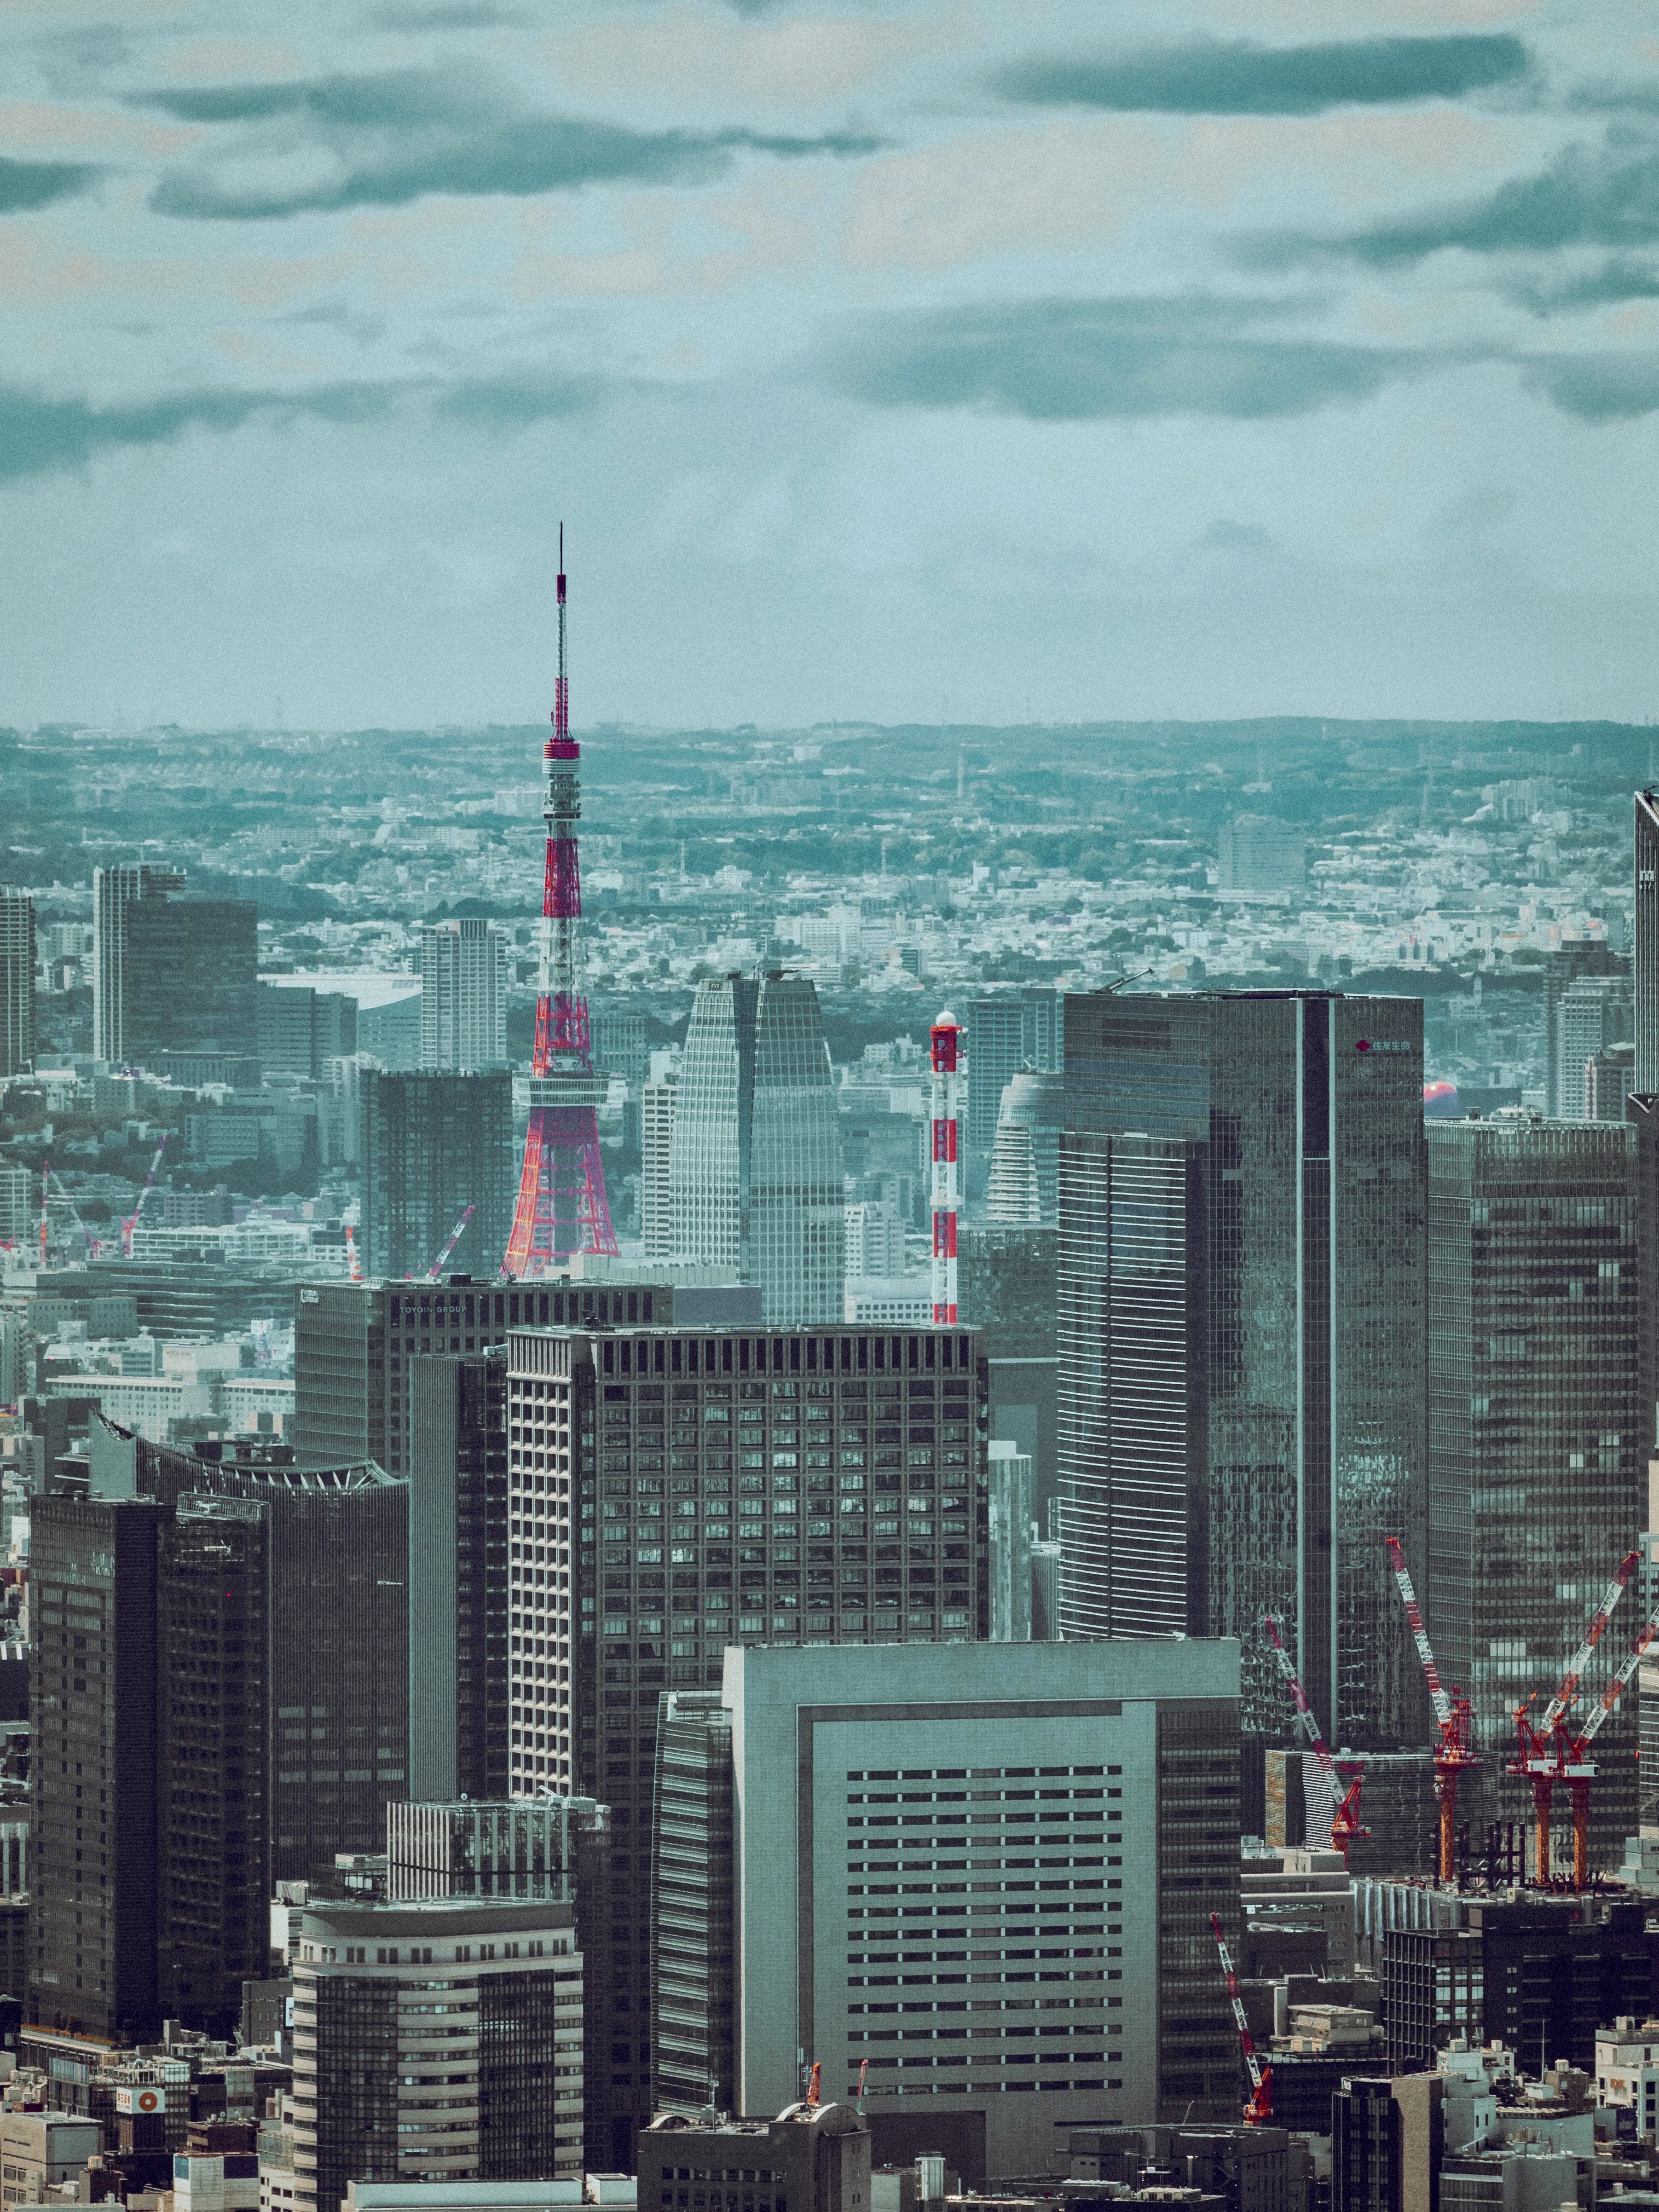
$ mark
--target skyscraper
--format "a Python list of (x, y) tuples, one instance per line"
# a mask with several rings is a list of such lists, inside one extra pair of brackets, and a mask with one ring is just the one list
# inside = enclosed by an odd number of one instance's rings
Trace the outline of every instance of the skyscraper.
[(732, 1267), (759, 1289), (768, 1325), (787, 1328), (838, 1321), (842, 1315), (845, 1278), (845, 1225), (840, 1138), (828, 1052), (815, 988), (810, 981), (769, 970), (757, 979), (733, 975), (698, 985), (674, 1106), (670, 1174), (675, 1247), (681, 1256), (714, 1266)]
[(1624, 979), (1628, 994), (1632, 985), (1631, 963), (1616, 954), (1604, 939), (1565, 940), (1550, 956), (1544, 970), (1545, 1061), (1545, 1111), (1554, 1117), (1565, 1112), (1559, 1084), (1565, 1064), (1575, 1083), (1582, 1072), (1565, 1060), (1561, 1048), (1559, 1016), (1563, 1000), (1569, 988), (1582, 979)]
[(511, 1075), (507, 1072), (392, 1073), (365, 1069), (361, 1085), (361, 1152), (363, 1182), (363, 1265), (370, 1277), (422, 1277), (443, 1249), (466, 1206), (475, 1209), (453, 1257), (455, 1264), (482, 1278), (495, 1276), (512, 1222), (514, 1151)]
[(408, 1363), (410, 1617), (419, 1626), (410, 1639), (410, 1795), (422, 1801), (504, 1798), (507, 1782), (507, 1545), (504, 1348), (492, 1352), (413, 1357)]
[(122, 865), (94, 869), (94, 1057), (97, 1060), (119, 1065), (131, 1057), (126, 1038), (129, 922), (134, 908), (150, 900), (165, 901), (170, 894), (185, 889), (184, 874), (146, 865)]
[(1271, 1734), (1286, 1723), (1283, 1692), (1258, 1629), (1264, 1613), (1277, 1613), (1328, 1738), (1378, 1748), (1417, 1740), (1419, 1684), (1382, 1540), (1398, 1533), (1419, 1566), (1425, 1539), (1426, 1365), (1421, 1002), (1289, 991), (1168, 996), (1079, 995), (1066, 1000), (1066, 1124), (1060, 1163), (1059, 1439), (1066, 1633), (1238, 1635), (1243, 1646), (1245, 1726)]
[[(1428, 1123), (1429, 1203), (1430, 1567), (1428, 1605), (1442, 1674), (1471, 1695), (1483, 1768), (1463, 1784), (1474, 1833), (1489, 1819), (1526, 1820), (1531, 1803), (1528, 1786), (1503, 1776), (1513, 1739), (1511, 1710), (1535, 1690), (1547, 1701), (1614, 1568), (1646, 1527), (1650, 1410), (1641, 1406), (1638, 1331), (1644, 1258), (1637, 1228), (1637, 1130), (1623, 1124), (1564, 1125), (1519, 1115)], [(1607, 1872), (1637, 1826), (1635, 1699), (1627, 1696), (1601, 1730), (1595, 1751), (1600, 1774), (1591, 1795), (1591, 1863)], [(1629, 1620), (1615, 1617), (1588, 1678), (1586, 1698), (1594, 1698), (1641, 1626), (1631, 1598)]]
[(1063, 1117), (1063, 1077), (1024, 1072), (1012, 1077), (1003, 1093), (992, 1154), (986, 1214), (989, 1222), (1004, 1224), (1054, 1224), (1057, 1218), (1060, 1133)]
[(1634, 1022), (1636, 1046), (1635, 1092), (1644, 1094), (1659, 1093), (1659, 791), (1644, 790), (1635, 796), (1635, 817), (1633, 975), (1635, 1000)]
[(672, 1185), (672, 1147), (678, 1084), (674, 1079), (658, 1083), (646, 1083), (641, 1091), (641, 1244), (647, 1259), (669, 1258), (675, 1253)]
[(728, 1642), (969, 1640), (987, 1634), (983, 1348), (971, 1331), (751, 1333), (624, 1326), (609, 1330), (518, 1330), (511, 1339), (508, 1374), (508, 1511), (517, 1556), (510, 1559), (510, 1790), (520, 1795), (579, 1790), (613, 1806), (613, 1911), (608, 1962), (618, 2014), (611, 2068), (589, 2082), (590, 2097), (609, 2099), (618, 2157), (626, 2157), (629, 2130), (649, 2115), (651, 1813), (659, 1699), (665, 1688), (714, 1688)]
[(1554, 997), (1554, 1061), (1549, 1072), (1553, 1115), (1566, 1121), (1623, 1117), (1601, 1116), (1590, 1111), (1587, 1092), (1586, 1062), (1631, 1038), (1633, 1026), (1633, 985), (1628, 974), (1605, 975), (1583, 975), (1575, 978)]
[(966, 1011), (966, 1035), (968, 1106), (965, 1147), (972, 1171), (969, 1195), (976, 1199), (985, 1188), (1002, 1098), (1007, 1085), (1026, 1064), (1027, 1017), (1019, 995), (1012, 994), (969, 1002)]
[(35, 933), (33, 901), (27, 892), (0, 889), (0, 1078), (32, 1070), (35, 1051)]
[(426, 927), (422, 936), (422, 1066), (427, 1069), (475, 1070), (506, 1065), (507, 939), (503, 932), (482, 918), (463, 917)]

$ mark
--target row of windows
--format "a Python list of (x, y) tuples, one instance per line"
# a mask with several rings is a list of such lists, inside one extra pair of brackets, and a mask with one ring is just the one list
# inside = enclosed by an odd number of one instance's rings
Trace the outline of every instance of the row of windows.
[[(930, 1770), (848, 1770), (845, 1778), (849, 1782), (953, 1780), (957, 1779), (1014, 1780), (1054, 1778), (1121, 1776), (1121, 1765), (1095, 1765)], [(922, 1803), (934, 1802), (933, 1793), (905, 1794), (902, 1802)], [(891, 1797), (848, 1796), (848, 1803), (895, 1802)], [(1099, 1796), (1098, 1792), (1044, 1791), (1042, 1796)], [(946, 1793), (943, 1802), (955, 1802), (961, 1793)]]
[[(703, 1401), (731, 1402), (734, 1394), (744, 1403), (773, 1401), (866, 1401), (872, 1395), (868, 1380), (842, 1380), (839, 1384), (823, 1378), (805, 1382), (775, 1380), (770, 1385), (753, 1380), (736, 1384), (720, 1382), (681, 1382), (672, 1386), (672, 1401), (678, 1404)], [(657, 1405), (664, 1402), (665, 1385), (645, 1382), (635, 1385), (608, 1383), (602, 1389), (605, 1408), (631, 1403)], [(942, 1387), (933, 1380), (912, 1378), (902, 1390), (896, 1377), (884, 1386), (878, 1382), (874, 1387), (874, 1396), (882, 1402), (921, 1400), (938, 1401)], [(971, 1388), (966, 1378), (942, 1382), (943, 1399), (967, 1399)]]

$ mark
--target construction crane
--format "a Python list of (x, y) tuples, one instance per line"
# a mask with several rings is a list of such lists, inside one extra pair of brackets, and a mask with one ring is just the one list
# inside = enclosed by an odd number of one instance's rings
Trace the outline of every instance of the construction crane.
[(1292, 1699), (1297, 1729), (1304, 1735), (1326, 1780), (1332, 1804), (1328, 1844), (1341, 1855), (1346, 1868), (1349, 1847), (1355, 1838), (1370, 1832), (1358, 1823), (1359, 1805), (1364, 1771), (1356, 1771), (1344, 1790), (1336, 1764), (1323, 1739), (1316, 1720), (1273, 1616), (1267, 1613), (1262, 1622)]
[[(66, 1206), (84, 1242), (88, 1255), (96, 1256), (100, 1248), (100, 1239), (95, 1238), (80, 1215), (72, 1196), (56, 1173), (48, 1167), (45, 1179), (55, 1188), (59, 1198)], [(46, 1194), (43, 1190), (43, 1216), (42, 1231), (44, 1252), (46, 1235)]]
[(362, 1282), (364, 1279), (363, 1270), (356, 1246), (354, 1224), (348, 1222), (345, 1225), (345, 1243), (348, 1276), (352, 1282)]
[(1439, 1813), (1438, 1881), (1450, 1884), (1455, 1878), (1456, 1800), (1460, 1775), (1481, 1763), (1473, 1746), (1474, 1717), (1472, 1702), (1455, 1688), (1449, 1692), (1442, 1683), (1399, 1537), (1391, 1535), (1385, 1540), (1431, 1697), (1438, 1736), (1432, 1762)]
[(1565, 1724), (1584, 1671), (1639, 1560), (1639, 1553), (1632, 1550), (1625, 1556), (1608, 1583), (1551, 1701), (1536, 1723), (1530, 1717), (1531, 1698), (1514, 1712), (1517, 1739), (1516, 1753), (1505, 1768), (1510, 1775), (1528, 1780), (1532, 1786), (1535, 1827), (1535, 1882), (1545, 1887), (1551, 1881), (1553, 1869), (1553, 1801), (1554, 1783), (1564, 1778), (1574, 1787), (1576, 1808), (1580, 1784), (1586, 1799), (1593, 1766), (1575, 1778), (1571, 1771), (1572, 1744)]
[(1596, 1771), (1588, 1759), (1589, 1748), (1659, 1633), (1659, 1614), (1647, 1620), (1624, 1662), (1613, 1675), (1581, 1734), (1565, 1743), (1562, 1771), (1570, 1786), (1573, 1827), (1573, 1876), (1575, 1890), (1583, 1890), (1588, 1884), (1588, 1826), (1589, 1784)]
[(446, 1267), (476, 1208), (476, 1204), (469, 1204), (461, 1215), (446, 1243), (426, 1271), (424, 1279), (429, 1282), (441, 1279)]
[(1272, 2065), (1263, 2067), (1257, 2054), (1219, 1915), (1212, 1911), (1211, 1923), (1222, 1966), (1224, 1982), (1231, 1999), (1243, 2059), (1252, 2084), (1252, 2093), (1243, 2115), (1246, 2126), (1261, 2126), (1270, 2122), (1272, 2112)]
[(158, 1145), (132, 1215), (121, 1219), (121, 1232), (124, 1256), (128, 1259), (132, 1258), (134, 1233), (161, 1167), (168, 1135), (164, 1133)]

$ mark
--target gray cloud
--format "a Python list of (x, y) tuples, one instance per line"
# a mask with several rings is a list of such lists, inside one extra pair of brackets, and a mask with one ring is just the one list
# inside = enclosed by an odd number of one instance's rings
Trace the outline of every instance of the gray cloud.
[[(527, 112), (477, 77), (433, 70), (132, 94), (132, 101), (191, 122), (256, 125), (255, 135), (231, 149), (258, 155), (308, 143), (334, 155), (332, 173), (294, 185), (261, 185), (214, 162), (173, 171), (161, 178), (150, 202), (160, 214), (196, 219), (259, 219), (365, 204), (404, 205), (429, 193), (531, 196), (606, 182), (696, 185), (720, 177), (745, 150), (784, 159), (856, 157), (876, 150), (884, 142), (851, 131), (800, 137), (738, 129), (642, 131), (599, 121)], [(291, 125), (277, 144), (257, 125)]]
[(97, 167), (82, 164), (23, 162), (0, 157), (0, 216), (38, 210), (87, 191), (100, 173)]
[(1548, 399), (1566, 412), (1594, 424), (1629, 419), (1659, 410), (1659, 362), (1651, 354), (1628, 353), (1533, 357), (1522, 364), (1522, 382), (1528, 389)]
[(1519, 39), (1506, 35), (1380, 38), (1276, 48), (1251, 42), (1206, 40), (1096, 56), (1033, 57), (996, 71), (992, 85), (1006, 100), (1026, 105), (1079, 105), (1108, 110), (1249, 115), (1311, 115), (1346, 105), (1391, 105), (1435, 98), (1450, 99), (1522, 79), (1530, 68), (1527, 49)]
[(1659, 269), (1628, 256), (1607, 256), (1591, 266), (1557, 276), (1547, 272), (1522, 275), (1501, 284), (1503, 297), (1540, 316), (1577, 312), (1636, 299), (1659, 298)]
[(457, 0), (457, 5), (386, 5), (373, 9), (368, 20), (376, 28), (407, 32), (476, 29), (517, 24), (524, 20), (519, 11), (491, 4), (491, 0)]
[(1255, 240), (1243, 249), (1243, 258), (1259, 265), (1280, 267), (1342, 258), (1379, 269), (1413, 263), (1451, 246), (1482, 255), (1522, 252), (1547, 252), (1583, 245), (1623, 250), (1659, 240), (1659, 151), (1650, 136), (1619, 133), (1594, 146), (1571, 145), (1544, 172), (1510, 181), (1483, 198), (1443, 206), (1413, 217), (1327, 235), (1294, 234)]
[(516, 380), (459, 380), (449, 384), (345, 382), (293, 393), (200, 389), (135, 404), (100, 407), (81, 399), (58, 400), (19, 389), (0, 387), (0, 483), (82, 468), (106, 452), (167, 444), (193, 430), (229, 433), (256, 419), (289, 424), (307, 419), (356, 427), (386, 420), (404, 407), (426, 407), (433, 417), (506, 432), (587, 410), (604, 395), (600, 380), (551, 371)]
[(1261, 334), (1260, 324), (1282, 312), (1273, 304), (1211, 300), (1049, 300), (942, 309), (915, 316), (874, 317), (823, 360), (820, 369), (834, 389), (884, 407), (969, 408), (1048, 421), (1194, 414), (1246, 419), (1293, 416), (1370, 396), (1385, 386), (1445, 365), (1449, 356)]

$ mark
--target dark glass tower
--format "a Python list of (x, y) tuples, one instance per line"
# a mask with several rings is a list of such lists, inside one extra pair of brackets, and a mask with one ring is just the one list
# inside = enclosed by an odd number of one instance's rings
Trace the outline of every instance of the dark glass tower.
[(1634, 1030), (1636, 1048), (1633, 1089), (1640, 1094), (1659, 1093), (1659, 792), (1640, 791), (1635, 797), (1635, 814), (1633, 980), (1635, 997)]
[(988, 1632), (985, 1347), (975, 1332), (805, 1330), (771, 1334), (623, 1326), (611, 1330), (520, 1330), (511, 1336), (508, 1363), (509, 1789), (515, 1796), (577, 1790), (611, 1804), (614, 1826), (609, 1972), (617, 2021), (610, 2068), (590, 2072), (589, 2102), (609, 2109), (613, 2163), (629, 2160), (633, 2130), (651, 2117), (651, 1828), (659, 1700), (665, 1689), (716, 1690), (728, 1643), (982, 1641)]
[(1314, 1708), (1331, 1741), (1376, 1748), (1418, 1741), (1419, 1680), (1383, 1546), (1396, 1533), (1420, 1570), (1426, 1534), (1425, 1212), (1421, 1001), (1297, 991), (1164, 996), (1073, 995), (1066, 1000), (1066, 1125), (1060, 1168), (1059, 1452), (1063, 1540), (1061, 1615), (1066, 1635), (1183, 1633), (1242, 1638), (1246, 1728), (1277, 1733), (1288, 1719), (1283, 1691), (1259, 1630), (1264, 1612), (1280, 1615)]
[[(1477, 1848), (1485, 1820), (1528, 1819), (1530, 1790), (1501, 1772), (1513, 1741), (1512, 1711), (1535, 1690), (1547, 1701), (1613, 1570), (1646, 1527), (1646, 1425), (1640, 1411), (1637, 1130), (1623, 1124), (1562, 1124), (1518, 1116), (1428, 1124), (1430, 1216), (1430, 1613), (1441, 1672), (1473, 1697), (1483, 1765), (1466, 1808)], [(1595, 1740), (1598, 1779), (1591, 1792), (1591, 1865), (1607, 1872), (1637, 1826), (1636, 1701), (1628, 1694)], [(1579, 1711), (1583, 1716), (1639, 1628), (1639, 1595), (1632, 1591), (1593, 1662)], [(1565, 1804), (1557, 1811), (1558, 1841), (1568, 1842)]]
[(455, 1265), (482, 1279), (494, 1279), (511, 1228), (516, 1162), (514, 1151), (511, 1074), (507, 1072), (393, 1073), (365, 1070), (362, 1090), (361, 1152), (363, 1181), (363, 1266), (370, 1278), (421, 1277), (441, 1253), (466, 1206), (475, 1207), (453, 1256)]

